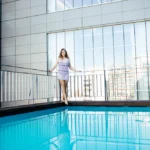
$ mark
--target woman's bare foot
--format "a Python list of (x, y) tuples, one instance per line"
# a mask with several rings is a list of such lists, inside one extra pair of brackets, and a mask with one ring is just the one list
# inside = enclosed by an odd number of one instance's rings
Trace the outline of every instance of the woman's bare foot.
[(65, 99), (65, 104), (68, 105), (68, 101), (69, 100)]
[(65, 99), (63, 95), (62, 98), (62, 102), (65, 102)]

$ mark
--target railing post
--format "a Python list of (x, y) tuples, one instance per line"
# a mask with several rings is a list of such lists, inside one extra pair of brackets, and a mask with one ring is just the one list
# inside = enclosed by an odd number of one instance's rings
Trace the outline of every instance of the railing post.
[(108, 101), (107, 93), (108, 95), (107, 91), (107, 87), (106, 76), (105, 68), (104, 70), (104, 82), (105, 94), (105, 101)]

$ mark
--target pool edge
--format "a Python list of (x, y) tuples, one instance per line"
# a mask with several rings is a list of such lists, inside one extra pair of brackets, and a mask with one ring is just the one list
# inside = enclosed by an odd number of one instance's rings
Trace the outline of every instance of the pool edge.
[(60, 102), (50, 102), (48, 103), (44, 103), (40, 104), (42, 103), (38, 104), (26, 105), (11, 107), (7, 107), (3, 108), (0, 109), (0, 117), (8, 116), (13, 115), (20, 114), (24, 113), (37, 111), (39, 110), (43, 110), (47, 109), (60, 107), (65, 106), (64, 103)]

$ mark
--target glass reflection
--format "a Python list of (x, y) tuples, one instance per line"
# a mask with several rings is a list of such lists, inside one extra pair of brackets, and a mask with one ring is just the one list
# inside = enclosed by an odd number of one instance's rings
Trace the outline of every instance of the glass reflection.
[(64, 10), (64, 6), (65, 2), (64, 4), (65, 0), (56, 0), (57, 10), (57, 11), (61, 11)]
[(100, 4), (101, 2), (101, 0), (92, 0), (92, 3), (95, 4)]
[(102, 0), (102, 3), (111, 2), (113, 0)]
[(114, 56), (113, 49), (113, 38), (112, 31), (112, 27), (105, 27), (103, 28), (103, 32), (104, 36), (103, 34), (104, 38), (103, 36), (104, 42), (104, 52), (105, 66), (106, 69), (110, 69), (114, 67), (114, 58), (113, 54)]
[(91, 5), (91, 0), (83, 0), (83, 6), (87, 6)]
[(136, 45), (136, 55), (137, 67), (139, 68), (140, 63), (143, 63), (141, 62), (140, 61), (141, 57), (142, 57), (144, 58), (143, 61), (145, 60), (145, 62), (148, 60), (144, 59), (146, 58), (146, 39), (145, 26), (145, 22), (141, 22), (143, 23), (136, 23), (135, 26), (135, 31)]
[(85, 107), (67, 107), (69, 108), (64, 107), (48, 110), (40, 111), (32, 113), (18, 115), (7, 117), (0, 118), (0, 150), (8, 150), (12, 149), (14, 150), (27, 149), (46, 150), (50, 149), (55, 150), (82, 150), (80, 149), (89, 150), (96, 150), (100, 148), (104, 150), (120, 149), (127, 150), (134, 150), (138, 149), (147, 150), (150, 148), (150, 108), (124, 108), (123, 112), (121, 107), (115, 108)]
[(135, 29), (136, 45), (136, 56), (137, 72), (137, 83), (136, 81), (137, 87), (137, 91), (138, 91), (137, 95), (137, 99), (143, 100), (148, 99), (149, 99), (148, 94), (148, 85), (147, 72), (147, 68), (143, 66), (147, 66), (147, 60), (146, 43), (146, 35), (145, 26), (145, 22), (141, 22), (143, 23), (136, 23), (135, 25)]
[[(69, 31), (71, 32), (66, 32), (65, 36), (65, 40), (66, 44), (65, 43), (67, 51), (71, 61), (72, 66), (74, 66), (74, 35), (73, 31)], [(72, 70), (71, 72), (73, 72)]]
[(74, 8), (82, 7), (82, 0), (74, 0)]
[[(64, 47), (68, 50), (73, 66), (82, 70), (84, 70), (84, 77), (83, 74), (76, 73), (75, 75), (79, 75), (81, 76), (72, 78), (71, 84), (76, 90), (75, 86), (79, 84), (78, 77), (81, 81), (87, 80), (85, 75), (95, 75), (90, 82), (92, 87), (97, 87), (96, 75), (100, 74), (99, 75), (104, 78), (100, 81), (105, 87), (104, 93), (107, 98), (113, 100), (119, 99), (124, 100), (135, 100), (139, 99), (144, 100), (149, 100), (149, 64), (149, 54), (149, 46), (150, 40), (149, 36), (150, 30), (150, 22), (140, 22), (140, 23), (112, 26), (97, 28), (82, 30), (70, 31), (53, 34), (49, 35), (49, 67), (58, 55), (61, 48)], [(50, 56), (54, 50), (57, 51), (56, 56), (54, 52), (54, 58)], [(79, 90), (86, 90), (86, 87), (84, 87)], [(95, 93), (101, 90), (95, 89)], [(90, 89), (93, 93), (94, 88)], [(72, 91), (72, 93), (76, 93), (76, 91)], [(77, 93), (85, 93), (80, 91)], [(100, 93), (96, 95), (101, 95)], [(81, 95), (84, 96), (84, 94)]]
[(119, 1), (123, 1), (121, 0), (48, 0), (48, 12), (50, 12), (63, 11), (65, 8), (65, 10), (70, 9), (79, 8), (85, 6), (83, 7), (90, 6), (97, 4), (112, 2)]
[(65, 33), (63, 32), (59, 33), (57, 33), (57, 57), (58, 57), (61, 49), (65, 47)]
[(92, 34), (92, 29), (87, 29), (89, 30), (84, 30), (84, 55), (85, 69), (86, 71), (94, 69), (93, 68), (93, 49)]
[(116, 68), (120, 67), (124, 67), (125, 63), (124, 62), (124, 49), (123, 34), (123, 26), (121, 25), (117, 26), (115, 26), (113, 27), (114, 33), (114, 46), (115, 60), (115, 66)]
[(75, 31), (75, 68), (80, 68), (78, 69), (83, 70), (84, 68), (83, 64), (84, 60), (83, 55), (83, 31), (81, 30), (77, 30), (79, 31)]
[(48, 50), (49, 58), (48, 56), (49, 60), (48, 63), (49, 61), (49, 67), (50, 69), (53, 65), (54, 66), (55, 63), (57, 58), (56, 51), (57, 53), (56, 48), (56, 43), (57, 45), (56, 40), (56, 34), (49, 34), (48, 39), (49, 43), (48, 41)]
[(104, 62), (103, 57), (103, 41), (102, 28), (94, 28), (93, 30), (93, 34), (94, 42), (93, 40), (94, 48), (94, 64), (95, 66), (94, 65), (95, 70), (102, 70), (103, 68), (103, 60)]
[(73, 0), (65, 0), (65, 9), (67, 10), (68, 9), (72, 9), (73, 7)]
[(55, 0), (48, 0), (48, 12), (55, 12), (56, 10), (56, 4)]
[[(149, 21), (145, 23), (147, 24), (146, 25), (147, 31), (146, 29), (147, 35), (147, 43), (148, 51), (148, 55), (149, 57), (150, 55), (150, 21)], [(150, 58), (148, 57), (148, 62), (150, 62)]]

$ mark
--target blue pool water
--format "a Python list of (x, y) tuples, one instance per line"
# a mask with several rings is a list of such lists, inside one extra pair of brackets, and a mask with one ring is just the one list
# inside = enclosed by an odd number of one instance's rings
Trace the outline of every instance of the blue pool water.
[(135, 108), (123, 107), (61, 107), (59, 108), (51, 109), (29, 113), (0, 118), (0, 150), (150, 150), (150, 107), (143, 108), (133, 107)]

